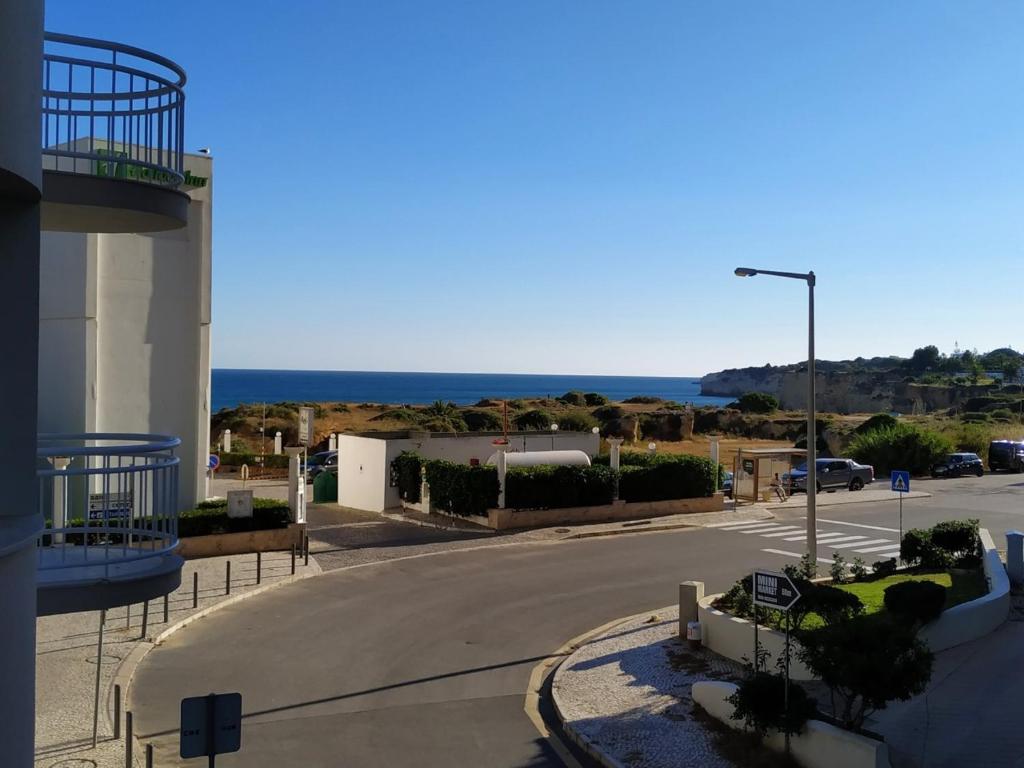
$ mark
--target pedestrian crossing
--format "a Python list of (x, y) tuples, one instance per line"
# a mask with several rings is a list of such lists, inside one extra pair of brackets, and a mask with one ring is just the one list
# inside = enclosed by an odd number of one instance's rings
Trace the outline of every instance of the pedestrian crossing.
[[(869, 563), (879, 560), (899, 557), (899, 530), (836, 520), (818, 520), (827, 527), (817, 528), (817, 541), (820, 554), (832, 554), (832, 557), (818, 557), (820, 561), (830, 563), (835, 554), (842, 554), (844, 558), (850, 559), (864, 555), (862, 559)], [(704, 527), (768, 539), (767, 544), (781, 545), (790, 542), (797, 543), (807, 541), (806, 526), (758, 520), (739, 520), (712, 524)], [(762, 551), (799, 558), (802, 553), (782, 549), (765, 547)], [(890, 537), (882, 538), (878, 531), (893, 533)], [(827, 549), (833, 549), (835, 553), (828, 553)]]

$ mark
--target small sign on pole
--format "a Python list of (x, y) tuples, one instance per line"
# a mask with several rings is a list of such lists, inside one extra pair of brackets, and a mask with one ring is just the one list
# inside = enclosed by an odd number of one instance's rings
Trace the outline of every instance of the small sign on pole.
[(891, 472), (891, 490), (899, 494), (899, 521), (900, 543), (902, 547), (903, 532), (902, 509), (903, 494), (910, 492), (910, 475), (909, 471), (895, 470)]
[(298, 413), (298, 439), (300, 444), (304, 446), (310, 446), (313, 442), (314, 408), (305, 406), (299, 408)]
[(214, 766), (215, 755), (239, 751), (241, 739), (241, 693), (211, 694), (205, 696), (185, 698), (181, 701), (180, 714), (180, 754), (182, 758), (208, 757), (210, 766)]
[[(753, 604), (781, 610), (785, 613), (785, 632), (784, 667), (785, 671), (784, 694), (784, 712), (786, 717), (785, 740), (786, 753), (790, 751), (790, 737), (788, 725), (788, 705), (790, 678), (790, 632), (789, 611), (802, 595), (788, 576), (784, 573), (754, 570), (752, 577)], [(754, 620), (755, 634), (754, 662), (755, 675), (758, 670), (758, 657), (759, 653), (757, 633), (757, 615), (755, 606)]]

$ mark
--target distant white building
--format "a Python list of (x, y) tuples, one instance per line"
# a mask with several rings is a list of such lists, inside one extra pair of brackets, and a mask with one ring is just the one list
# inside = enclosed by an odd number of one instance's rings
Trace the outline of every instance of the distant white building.
[(203, 154), (185, 154), (185, 184), (178, 188), (189, 196), (188, 223), (185, 228), (142, 234), (118, 234), (47, 231), (41, 237), (38, 430), (42, 433), (162, 433), (181, 437), (178, 505), (186, 510), (205, 497), (205, 473), (209, 444), (212, 227), (212, 158)]

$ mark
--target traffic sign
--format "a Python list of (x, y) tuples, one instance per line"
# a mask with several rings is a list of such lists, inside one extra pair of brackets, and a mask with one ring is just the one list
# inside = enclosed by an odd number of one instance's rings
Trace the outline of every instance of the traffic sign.
[(241, 693), (211, 694), (205, 696), (185, 698), (181, 701), (180, 714), (180, 754), (182, 758), (206, 757), (239, 751), (241, 738)]
[(787, 611), (800, 599), (801, 595), (788, 576), (782, 573), (767, 571), (753, 571), (753, 600), (755, 604)]
[(220, 461), (219, 457), (215, 454), (210, 454), (208, 460), (208, 469), (211, 471), (216, 471), (220, 465)]
[(298, 437), (300, 445), (309, 446), (314, 442), (314, 418), (315, 408), (307, 406), (303, 406), (298, 408)]
[(891, 472), (891, 489), (893, 492), (906, 493), (910, 491), (910, 473), (907, 471), (897, 471), (895, 470)]

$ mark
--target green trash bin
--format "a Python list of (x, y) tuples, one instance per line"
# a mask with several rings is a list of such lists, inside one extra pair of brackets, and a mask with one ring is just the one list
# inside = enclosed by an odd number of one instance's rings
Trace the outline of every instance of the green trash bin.
[(335, 472), (327, 471), (322, 471), (315, 479), (313, 483), (313, 503), (325, 503), (330, 502), (335, 504), (338, 500), (338, 477)]

